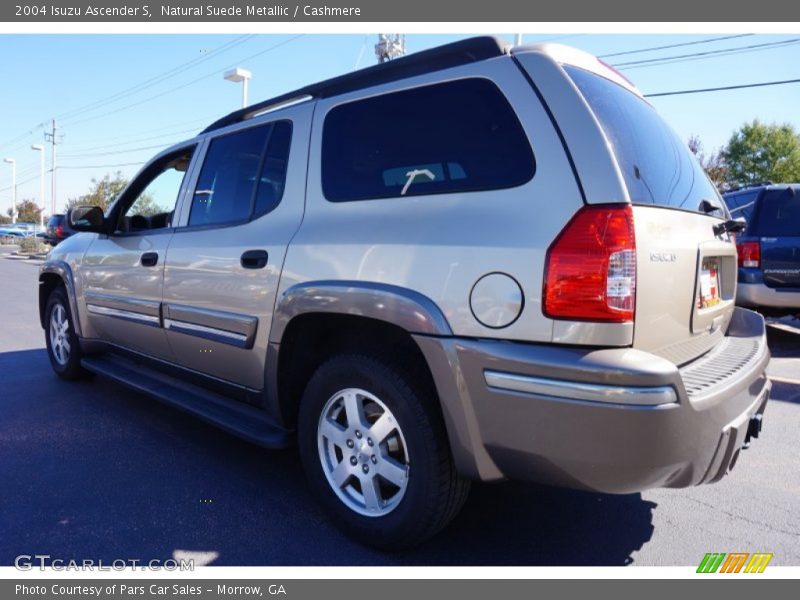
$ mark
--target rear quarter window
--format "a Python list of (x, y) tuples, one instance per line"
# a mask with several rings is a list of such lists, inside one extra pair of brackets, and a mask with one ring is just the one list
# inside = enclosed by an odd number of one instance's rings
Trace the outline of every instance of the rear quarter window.
[(794, 189), (784, 189), (782, 190), (767, 190), (761, 198), (754, 219), (752, 234), (761, 237), (800, 237), (800, 190)]
[(495, 84), (486, 79), (470, 78), (390, 93), (333, 107), (325, 118), (322, 145), (322, 185), (325, 198), (334, 202), (501, 189), (522, 185), (532, 178), (535, 168), (533, 152), (516, 114)]
[(599, 122), (610, 144), (622, 173), (631, 201), (637, 204), (647, 204), (698, 211), (704, 200), (718, 209), (717, 216), (725, 216), (724, 204), (718, 192), (684, 142), (658, 114), (648, 102), (610, 80), (576, 67), (564, 66), (565, 70), (578, 88)]

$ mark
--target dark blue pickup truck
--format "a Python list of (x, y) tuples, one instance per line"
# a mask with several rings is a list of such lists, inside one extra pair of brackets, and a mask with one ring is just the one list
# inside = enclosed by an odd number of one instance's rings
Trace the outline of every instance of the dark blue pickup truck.
[(737, 304), (757, 308), (765, 312), (796, 314), (800, 313), (800, 184), (773, 184), (742, 189), (724, 194), (723, 197), (733, 217), (743, 216), (747, 221), (747, 229), (737, 238), (738, 262), (738, 277)]

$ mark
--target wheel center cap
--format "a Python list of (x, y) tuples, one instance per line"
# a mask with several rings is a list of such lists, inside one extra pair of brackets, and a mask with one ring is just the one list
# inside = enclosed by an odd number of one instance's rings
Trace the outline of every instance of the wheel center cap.
[(358, 452), (358, 458), (359, 462), (364, 463), (368, 462), (372, 453), (372, 452), (365, 440), (359, 445)]

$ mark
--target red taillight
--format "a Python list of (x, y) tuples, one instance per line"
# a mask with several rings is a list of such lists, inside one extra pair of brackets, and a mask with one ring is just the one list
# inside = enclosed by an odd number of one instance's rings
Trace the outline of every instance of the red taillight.
[(56, 237), (62, 237), (64, 232), (64, 230), (63, 225), (59, 225), (61, 224), (57, 225), (55, 232), (56, 233)]
[(739, 267), (747, 267), (760, 268), (760, 241), (744, 241), (737, 244), (738, 263)]
[(547, 251), (544, 288), (544, 312), (548, 317), (564, 319), (615, 322), (632, 321), (634, 317), (636, 272), (636, 249), (632, 210), (629, 205), (584, 206), (569, 222)]

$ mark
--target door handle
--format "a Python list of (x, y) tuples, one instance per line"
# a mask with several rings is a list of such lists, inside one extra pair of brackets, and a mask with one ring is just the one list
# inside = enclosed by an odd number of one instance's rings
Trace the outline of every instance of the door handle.
[(240, 262), (242, 267), (248, 269), (260, 269), (265, 267), (268, 262), (268, 252), (264, 250), (249, 250), (244, 252), (241, 256)]
[(141, 255), (141, 265), (145, 267), (149, 267), (156, 266), (158, 259), (158, 253), (154, 252), (147, 252)]

